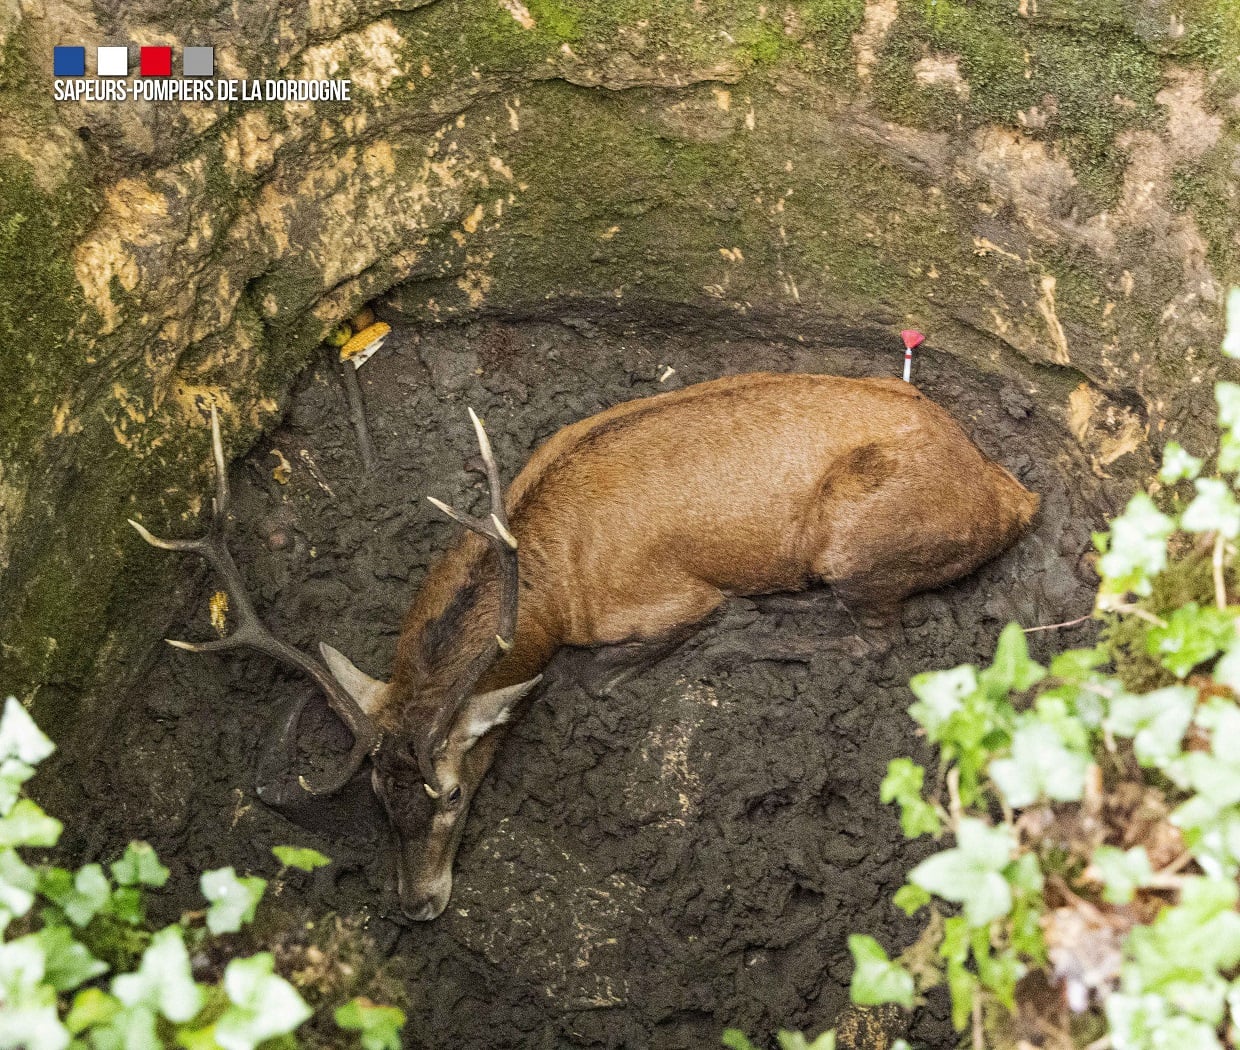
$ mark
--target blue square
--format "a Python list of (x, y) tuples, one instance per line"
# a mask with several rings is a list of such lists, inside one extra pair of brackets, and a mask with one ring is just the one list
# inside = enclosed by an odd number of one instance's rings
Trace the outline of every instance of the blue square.
[(54, 75), (58, 77), (85, 76), (85, 47), (79, 46), (56, 46), (54, 50)]

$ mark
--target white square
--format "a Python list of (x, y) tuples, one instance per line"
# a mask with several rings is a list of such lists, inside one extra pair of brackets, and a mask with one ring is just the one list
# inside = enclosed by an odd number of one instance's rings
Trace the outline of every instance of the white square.
[(128, 76), (128, 48), (124, 46), (99, 46), (97, 50), (97, 72), (99, 76)]

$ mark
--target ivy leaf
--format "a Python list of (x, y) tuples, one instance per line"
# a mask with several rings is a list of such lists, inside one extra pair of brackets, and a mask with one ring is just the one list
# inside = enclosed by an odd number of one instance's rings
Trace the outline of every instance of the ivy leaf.
[(990, 768), (991, 777), (1011, 808), (1024, 808), (1044, 797), (1059, 802), (1076, 801), (1082, 797), (1090, 759), (1088, 755), (1069, 749), (1053, 727), (1035, 720), (1027, 722), (1017, 729), (1013, 736), (1011, 757), (992, 761)]
[(154, 849), (148, 843), (135, 841), (128, 844), (122, 857), (111, 864), (111, 871), (118, 884), (125, 887), (141, 885), (157, 888), (164, 887), (170, 875), (169, 869), (161, 864)]
[(921, 791), (924, 781), (924, 769), (907, 758), (891, 759), (887, 773), (880, 786), (880, 798), (883, 803), (897, 802), (901, 808), (901, 821), (903, 833), (906, 838), (916, 838), (923, 834), (938, 834), (941, 829), (939, 818), (932, 805), (921, 798)]
[(992, 695), (999, 698), (1005, 697), (1011, 692), (1022, 692), (1030, 688), (1046, 675), (1045, 669), (1029, 658), (1026, 637), (1019, 624), (1009, 623), (1003, 629), (997, 643), (995, 657), (992, 665), (980, 674), (980, 683)]
[(44, 871), (40, 883), (40, 891), (58, 906), (64, 914), (75, 926), (84, 927), (99, 913), (108, 902), (111, 892), (111, 887), (99, 864), (88, 864), (74, 874), (60, 868), (52, 868)]
[(893, 896), (893, 904), (910, 917), (922, 907), (929, 903), (932, 898), (930, 894), (921, 887), (911, 884), (904, 884)]
[(70, 1032), (77, 1035), (89, 1028), (108, 1023), (121, 1008), (120, 1002), (98, 988), (86, 988), (76, 995), (65, 1019), (65, 1023)]
[(1196, 479), (1195, 486), (1198, 493), (1181, 515), (1181, 526), (1187, 531), (1197, 533), (1218, 532), (1228, 539), (1233, 539), (1240, 534), (1240, 507), (1227, 483), (1218, 478)]
[(6, 699), (3, 715), (0, 719), (0, 760), (15, 758), (26, 765), (35, 766), (54, 752), (55, 746), (39, 728), (26, 710), (13, 696)]
[(225, 968), (223, 984), (232, 1005), (215, 1024), (215, 1039), (224, 1050), (253, 1050), (268, 1039), (291, 1033), (310, 1017), (312, 1012), (293, 986), (274, 973), (274, 959), (270, 953), (263, 952), (247, 959), (233, 959)]
[(1110, 662), (1111, 658), (1105, 646), (1099, 645), (1091, 649), (1071, 649), (1063, 651), (1052, 658), (1050, 669), (1051, 675), (1069, 682), (1078, 683), (1087, 680), (1094, 669)]
[(1224, 381), (1215, 383), (1214, 393), (1219, 407), (1218, 420), (1221, 428), (1226, 431), (1233, 431), (1240, 428), (1240, 385)]
[(1148, 884), (1154, 874), (1144, 847), (1138, 846), (1125, 851), (1109, 846), (1100, 846), (1094, 852), (1091, 865), (1104, 884), (1103, 899), (1112, 904), (1127, 904), (1133, 899), (1136, 889)]
[(1220, 436), (1217, 460), (1217, 471), (1234, 474), (1240, 470), (1240, 436), (1234, 431), (1223, 431)]
[(962, 707), (964, 698), (976, 690), (978, 681), (976, 669), (970, 665), (963, 665), (949, 670), (919, 673), (910, 680), (910, 688), (920, 701), (910, 706), (908, 712), (927, 732), (929, 738), (932, 742), (937, 741), (939, 733), (950, 717)]
[(36, 1050), (62, 1050), (69, 1043), (70, 1035), (58, 1018), (55, 988), (45, 982), (45, 959), (42, 945), (33, 937), (29, 936), (0, 945), (0, 1027), (0, 1046)]
[(1106, 723), (1115, 735), (1133, 738), (1135, 751), (1140, 764), (1147, 766), (1162, 766), (1180, 754), (1183, 737), (1192, 719), (1198, 691), (1184, 686), (1171, 686), (1147, 694), (1139, 695), (1126, 694), (1116, 697), (1111, 703)]
[(284, 866), (298, 869), (307, 872), (329, 865), (332, 861), (329, 857), (312, 848), (301, 848), (289, 846), (277, 846), (272, 848), (272, 852)]
[(0, 909), (8, 913), (10, 917), (20, 917), (25, 915), (34, 903), (36, 889), (38, 885), (38, 873), (24, 862), (16, 851), (12, 849), (0, 850)]
[(1240, 915), (1234, 911), (1238, 891), (1234, 879), (1191, 877), (1184, 880), (1179, 904), (1163, 909), (1149, 926), (1135, 926), (1129, 933), (1125, 951), (1130, 960), (1127, 980), (1130, 985), (1137, 983), (1142, 990), (1161, 993), (1184, 992), (1184, 985), (1206, 980), (1219, 991), (1216, 997), (1221, 1006), (1222, 992), (1217, 985), (1218, 970), (1231, 970), (1240, 959)]
[(49, 816), (32, 800), (22, 797), (0, 821), (0, 848), (25, 846), (36, 847), (50, 847), (56, 844), (63, 827), (61, 822)]
[(38, 941), (44, 953), (46, 961), (45, 980), (59, 992), (70, 991), (108, 971), (107, 965), (92, 955), (86, 946), (75, 939), (69, 929), (63, 926), (47, 926), (32, 936)]
[(201, 876), (200, 883), (203, 894), (211, 903), (206, 920), (208, 928), (212, 934), (237, 932), (245, 924), (252, 921), (258, 904), (261, 900), (266, 888), (266, 881), (258, 877), (237, 877), (234, 868), (228, 867), (206, 872)]
[[(359, 1032), (363, 1050), (401, 1050), (400, 1032), (407, 1020), (404, 1011), (394, 1007), (376, 1005), (364, 998), (354, 998), (337, 1009), (334, 1014), (335, 1023), (342, 1029)], [(736, 1045), (728, 1043), (725, 1038), (724, 1045)]]
[(872, 937), (854, 934), (849, 936), (848, 945), (855, 963), (855, 967), (850, 988), (852, 1002), (861, 1005), (877, 1005), (893, 1002), (906, 1008), (913, 1007), (914, 991), (913, 976), (898, 964), (891, 961), (879, 943)]
[(1099, 560), (1098, 567), (1108, 594), (1132, 592), (1148, 597), (1152, 588), (1151, 579), (1167, 566), (1166, 542), (1175, 528), (1175, 521), (1159, 511), (1148, 495), (1139, 491), (1129, 502), (1124, 512), (1112, 522), (1108, 549)]
[(1164, 484), (1171, 485), (1181, 480), (1191, 480), (1197, 477), (1203, 464), (1202, 459), (1189, 454), (1178, 442), (1170, 441), (1164, 448), (1162, 465), (1158, 477)]
[(34, 775), (34, 768), (18, 759), (10, 757), (0, 762), (0, 816), (8, 815), (20, 796), (22, 786)]
[(157, 1036), (155, 1012), (148, 1006), (141, 1003), (118, 1010), (107, 1024), (91, 1030), (91, 1045), (94, 1050), (164, 1050), (164, 1042)]
[(728, 1028), (723, 1031), (721, 1038), (721, 1044), (731, 1050), (758, 1050), (745, 1033), (737, 1029)]
[(180, 927), (172, 925), (156, 933), (147, 948), (136, 973), (119, 975), (112, 981), (112, 993), (127, 1006), (144, 1005), (176, 1023), (189, 1022), (203, 1006), (203, 991), (193, 980), (188, 954)]
[(1234, 286), (1229, 289), (1226, 301), (1225, 315), (1226, 319), (1226, 330), (1224, 340), (1222, 344), (1222, 351), (1225, 356), (1235, 359), (1240, 359), (1240, 287)]
[(1194, 601), (1177, 608), (1167, 619), (1166, 626), (1153, 626), (1146, 632), (1146, 650), (1151, 655), (1159, 657), (1162, 665), (1182, 680), (1196, 667), (1208, 660), (1237, 640), (1235, 621), (1232, 614), (1211, 606), (1201, 607)]
[(909, 881), (940, 897), (963, 905), (965, 918), (971, 926), (983, 926), (1008, 912), (1012, 904), (1011, 887), (1001, 871), (1009, 865), (1017, 842), (1007, 827), (991, 827), (975, 818), (963, 818), (959, 823), (956, 847), (929, 857), (909, 873)]

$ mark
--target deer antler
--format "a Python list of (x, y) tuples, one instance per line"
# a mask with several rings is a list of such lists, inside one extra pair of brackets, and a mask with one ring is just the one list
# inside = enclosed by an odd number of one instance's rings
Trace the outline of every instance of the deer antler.
[[(354, 736), (354, 743), (338, 774), (320, 783), (310, 783), (306, 777), (299, 777), (300, 785), (311, 794), (328, 794), (339, 790), (355, 773), (367, 756), (377, 749), (381, 740), (380, 730), (322, 664), (272, 635), (260, 620), (249, 598), (244, 580), (227, 546), (226, 534), (230, 497), (217, 408), (211, 404), (212, 445), (217, 487), (210, 526), (202, 537), (182, 540), (167, 540), (156, 537), (138, 522), (129, 518), (129, 523), (147, 543), (160, 549), (195, 553), (206, 559), (222, 581), (236, 611), (237, 628), (225, 638), (199, 643), (167, 639), (169, 645), (192, 652), (218, 652), (244, 647), (259, 651), (291, 665), (313, 680), (325, 694), (330, 706)], [(290, 739), (295, 734), (301, 709), (289, 722)]]
[(518, 611), (518, 570), (517, 541), (508, 528), (499, 471), (490, 442), (476, 413), (470, 408), (469, 413), (476, 435), (486, 473), (492, 511), (486, 520), (460, 512), (432, 496), (427, 500), (446, 515), (490, 542), (498, 557), (500, 569), (500, 596), (497, 629), (492, 641), (474, 659), (440, 706), (429, 730), (419, 746), (417, 755), (421, 773), (432, 790), (438, 790), (439, 784), (434, 772), (434, 758), (444, 747), (446, 738), (462, 707), (472, 694), (480, 679), (513, 644)]

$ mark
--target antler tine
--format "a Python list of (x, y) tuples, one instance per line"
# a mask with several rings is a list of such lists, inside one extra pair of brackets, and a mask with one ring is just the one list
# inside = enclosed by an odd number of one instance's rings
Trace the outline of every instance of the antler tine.
[(517, 622), (519, 577), (518, 570), (517, 541), (508, 528), (500, 475), (490, 442), (481, 421), (471, 406), (469, 410), (486, 472), (491, 506), (490, 518), (482, 519), (460, 512), (434, 497), (428, 497), (428, 501), (446, 515), (487, 540), (496, 552), (500, 568), (500, 605), (496, 632), (491, 643), (476, 656), (441, 707), (431, 727), (418, 748), (419, 765), (423, 776), (433, 789), (440, 787), (434, 773), (434, 758), (440, 750), (461, 708), (471, 695), (478, 682), (497, 660), (512, 647)]
[[(211, 524), (201, 537), (178, 540), (162, 539), (131, 518), (128, 522), (149, 545), (166, 550), (195, 553), (206, 559), (222, 582), (234, 605), (237, 627), (228, 637), (199, 643), (168, 639), (168, 645), (195, 653), (220, 652), (238, 648), (251, 648), (292, 666), (313, 680), (354, 737), (354, 744), (339, 771), (322, 781), (311, 782), (303, 777), (298, 779), (304, 789), (317, 795), (338, 791), (354, 774), (368, 755), (378, 748), (381, 737), (379, 730), (357, 703), (335, 680), (327, 669), (317, 661), (272, 635), (259, 618), (249, 597), (245, 582), (226, 543), (227, 519), (230, 497), (218, 412), (213, 403), (211, 410), (212, 449), (216, 475), (216, 487)], [(296, 733), (298, 718), (290, 722), (290, 731)]]

